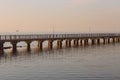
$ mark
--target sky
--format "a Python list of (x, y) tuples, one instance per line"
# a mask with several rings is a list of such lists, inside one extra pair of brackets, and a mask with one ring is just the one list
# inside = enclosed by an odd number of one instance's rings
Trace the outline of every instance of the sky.
[(54, 29), (54, 32), (65, 32), (63, 33), (74, 32), (83, 33), (83, 32), (87, 33), (98, 32), (120, 32), (120, 0), (0, 0), (0, 32), (17, 32), (15, 31), (24, 32), (53, 32)]

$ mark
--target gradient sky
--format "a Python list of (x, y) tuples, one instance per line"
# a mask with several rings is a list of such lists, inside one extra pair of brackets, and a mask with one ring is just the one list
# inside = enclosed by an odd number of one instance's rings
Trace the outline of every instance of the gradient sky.
[(55, 32), (120, 32), (120, 0), (0, 0), (0, 32), (14, 32), (17, 30), (19, 30), (21, 32), (52, 32), (53, 30), (53, 24)]

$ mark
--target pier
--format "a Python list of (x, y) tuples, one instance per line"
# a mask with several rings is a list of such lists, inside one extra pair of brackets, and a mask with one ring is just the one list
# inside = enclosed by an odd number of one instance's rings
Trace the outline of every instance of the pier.
[[(39, 45), (39, 49), (42, 50), (43, 50), (43, 45), (44, 41), (48, 41), (48, 47), (49, 49), (53, 49), (53, 42), (56, 41), (58, 42), (56, 44), (58, 48), (62, 48), (63, 46), (63, 44), (67, 46), (65, 47), (71, 47), (72, 45), (75, 46), (86, 45), (90, 44), (93, 45), (98, 44), (96, 45), (102, 44), (106, 44), (120, 42), (120, 33), (91, 33), (89, 34), (85, 33), (81, 33), (79, 34), (33, 34), (17, 35), (0, 35), (0, 51), (3, 51), (4, 50), (4, 46), (3, 46), (5, 42), (10, 42), (12, 45), (12, 51), (15, 52), (17, 51), (17, 44), (20, 42), (25, 42), (27, 45), (27, 50), (30, 51), (31, 49), (31, 45), (30, 47), (31, 42), (36, 41), (38, 41)], [(64, 40), (64, 44), (63, 42)]]

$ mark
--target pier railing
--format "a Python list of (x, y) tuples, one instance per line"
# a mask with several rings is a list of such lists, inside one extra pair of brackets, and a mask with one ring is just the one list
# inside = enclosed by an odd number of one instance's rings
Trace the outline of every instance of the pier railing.
[(90, 38), (94, 37), (92, 38), (97, 37), (120, 37), (120, 33), (97, 33), (85, 34), (81, 33), (83, 34), (35, 34), (21, 35), (0, 35), (0, 40), (20, 40), (25, 39), (23, 40), (28, 39), (49, 39), (62, 38)]

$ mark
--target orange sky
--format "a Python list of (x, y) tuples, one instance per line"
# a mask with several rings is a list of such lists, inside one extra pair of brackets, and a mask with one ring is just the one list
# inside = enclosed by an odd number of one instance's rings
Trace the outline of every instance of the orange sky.
[(21, 32), (52, 32), (53, 30), (53, 24), (54, 26), (55, 32), (120, 32), (120, 0), (0, 0), (0, 32), (14, 32), (17, 30), (19, 30)]

